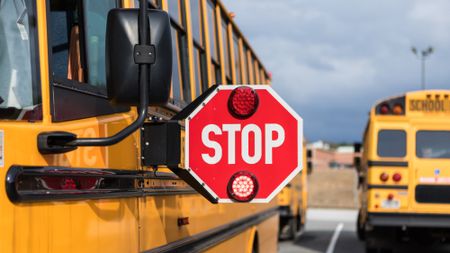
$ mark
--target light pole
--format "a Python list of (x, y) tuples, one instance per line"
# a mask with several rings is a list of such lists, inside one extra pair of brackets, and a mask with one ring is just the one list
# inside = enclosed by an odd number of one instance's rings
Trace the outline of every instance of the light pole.
[(411, 50), (421, 61), (421, 87), (423, 91), (425, 88), (425, 62), (428, 56), (432, 54), (434, 52), (434, 48), (433, 47), (429, 47), (419, 52), (416, 48), (417, 47), (412, 47)]

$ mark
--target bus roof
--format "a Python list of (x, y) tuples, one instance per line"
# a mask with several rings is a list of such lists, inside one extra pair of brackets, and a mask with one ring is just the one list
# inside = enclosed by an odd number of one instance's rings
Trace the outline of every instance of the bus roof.
[(450, 114), (450, 90), (435, 90), (432, 89), (428, 90), (423, 90), (406, 92), (400, 95), (388, 97), (377, 101), (371, 108), (371, 116), (400, 116), (408, 114), (412, 115), (423, 116), (423, 113), (444, 113), (445, 115)]

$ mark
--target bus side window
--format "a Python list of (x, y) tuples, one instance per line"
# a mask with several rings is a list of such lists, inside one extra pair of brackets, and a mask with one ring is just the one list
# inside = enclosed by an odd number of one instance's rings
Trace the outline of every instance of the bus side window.
[[(74, 62), (73, 60), (69, 60), (69, 51), (76, 53), (79, 42), (76, 37), (78, 37), (78, 29), (73, 27), (78, 27), (79, 20), (76, 11), (76, 5), (75, 1), (69, 1), (65, 2), (62, 0), (52, 0), (50, 3), (50, 41), (52, 54), (51, 61), (51, 69), (54, 76), (63, 77), (74, 81), (74, 76), (80, 76), (73, 72), (72, 73), (72, 68), (79, 68), (72, 64), (69, 69), (69, 62)], [(70, 46), (72, 46), (73, 50), (69, 50)], [(79, 66), (80, 70), (83, 67)]]
[(189, 78), (189, 67), (187, 55), (188, 55), (187, 48), (187, 38), (185, 10), (185, 1), (175, 0), (171, 0), (166, 2), (168, 3), (167, 10), (171, 18), (172, 30), (173, 65), (172, 76), (172, 98), (175, 105), (182, 107), (191, 101), (191, 92)]
[(213, 84), (221, 83), (221, 72), (220, 68), (219, 55), (218, 30), (218, 26), (216, 22), (216, 18), (215, 5), (211, 0), (206, 0), (206, 12), (207, 16), (206, 17), (208, 25), (208, 31), (204, 31), (208, 34), (210, 51), (211, 63), (211, 75)]
[(99, 1), (93, 0), (50, 0), (50, 39), (52, 55), (51, 58), (51, 69), (54, 77), (58, 77), (58, 79), (75, 81), (79, 83), (87, 83), (91, 86), (95, 87), (101, 94), (106, 94), (105, 48), (105, 42), (107, 15), (110, 9), (118, 7), (116, 0)]
[(228, 23), (223, 18), (221, 22), (222, 36), (222, 42), (224, 58), (225, 69), (226, 83), (231, 84), (232, 82), (231, 66), (230, 61), (230, 53), (228, 29)]
[(95, 0), (83, 0), (84, 34), (86, 51), (87, 73), (86, 79), (88, 83), (104, 90), (106, 90), (106, 81), (105, 58), (105, 45), (106, 33), (107, 17), (109, 10), (118, 7), (115, 0), (106, 0), (101, 1)]
[(84, 72), (81, 61), (80, 37), (80, 29), (78, 25), (74, 25), (71, 30), (70, 34), (69, 49), (68, 55), (67, 78), (70, 80), (74, 80), (79, 82), (83, 82), (84, 80), (83, 72)]
[(193, 47), (194, 51), (193, 54), (195, 86), (196, 96), (200, 96), (202, 93), (208, 89), (207, 77), (206, 68), (206, 60), (205, 43), (202, 22), (203, 24), (202, 5), (200, 0), (190, 0), (191, 8), (191, 19), (193, 35)]

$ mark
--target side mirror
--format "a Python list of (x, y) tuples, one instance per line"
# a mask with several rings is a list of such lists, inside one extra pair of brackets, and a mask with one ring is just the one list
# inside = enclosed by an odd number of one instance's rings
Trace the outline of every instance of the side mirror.
[(313, 167), (312, 163), (313, 162), (309, 161), (307, 163), (307, 175), (310, 175), (312, 173)]
[(354, 143), (353, 147), (354, 145), (354, 153), (360, 153), (361, 151), (362, 143)]
[(307, 174), (309, 175), (311, 174), (313, 169), (312, 158), (313, 154), (312, 156), (312, 151), (311, 149), (307, 149), (306, 155), (307, 159)]
[(354, 143), (354, 155), (353, 164), (357, 171), (360, 172), (361, 172), (362, 168), (361, 151), (362, 144), (360, 143)]
[(108, 97), (113, 103), (123, 105), (138, 105), (140, 100), (139, 71), (139, 63), (140, 59), (155, 61), (150, 66), (150, 77), (148, 80), (148, 97), (149, 105), (162, 105), (167, 103), (170, 93), (170, 87), (172, 71), (172, 45), (170, 20), (167, 12), (156, 10), (148, 10), (148, 19), (150, 26), (150, 44), (155, 46), (150, 50), (135, 51), (135, 46), (139, 45), (139, 10), (127, 9), (114, 9), (109, 12), (107, 25), (106, 40), (106, 71), (108, 87)]

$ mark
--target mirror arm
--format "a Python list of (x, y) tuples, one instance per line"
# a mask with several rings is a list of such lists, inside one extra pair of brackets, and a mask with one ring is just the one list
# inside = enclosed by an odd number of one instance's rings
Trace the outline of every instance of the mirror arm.
[(141, 58), (135, 57), (141, 55), (145, 57), (143, 52), (150, 47), (149, 28), (148, 10), (147, 5), (147, 0), (140, 0), (139, 19), (139, 38), (140, 44), (135, 46), (134, 54), (136, 63), (139, 63), (140, 71), (140, 76), (139, 80), (140, 84), (140, 104), (138, 108), (139, 114), (137, 119), (130, 125), (113, 136), (105, 138), (79, 138), (66, 144), (70, 146), (106, 146), (113, 145), (121, 141), (140, 128), (143, 124), (147, 116), (148, 108), (148, 86), (147, 84), (150, 77), (150, 64), (154, 63), (154, 59), (153, 56), (150, 60), (146, 61)]
[(76, 136), (70, 133), (62, 132), (50, 132), (40, 133), (38, 136), (38, 148), (41, 154), (47, 154), (64, 153), (75, 149), (80, 146), (106, 146), (113, 145), (121, 141), (143, 126), (145, 120), (147, 116), (149, 103), (148, 92), (148, 81), (150, 77), (150, 65), (154, 63), (155, 60), (154, 53), (152, 57), (148, 57), (148, 55), (143, 55), (140, 50), (147, 52), (154, 52), (154, 46), (150, 45), (149, 21), (148, 16), (147, 0), (140, 0), (139, 21), (139, 45), (135, 46), (134, 54), (135, 58), (135, 63), (139, 65), (139, 71), (140, 103), (138, 109), (138, 118), (131, 124), (113, 136), (104, 138), (76, 138)]

